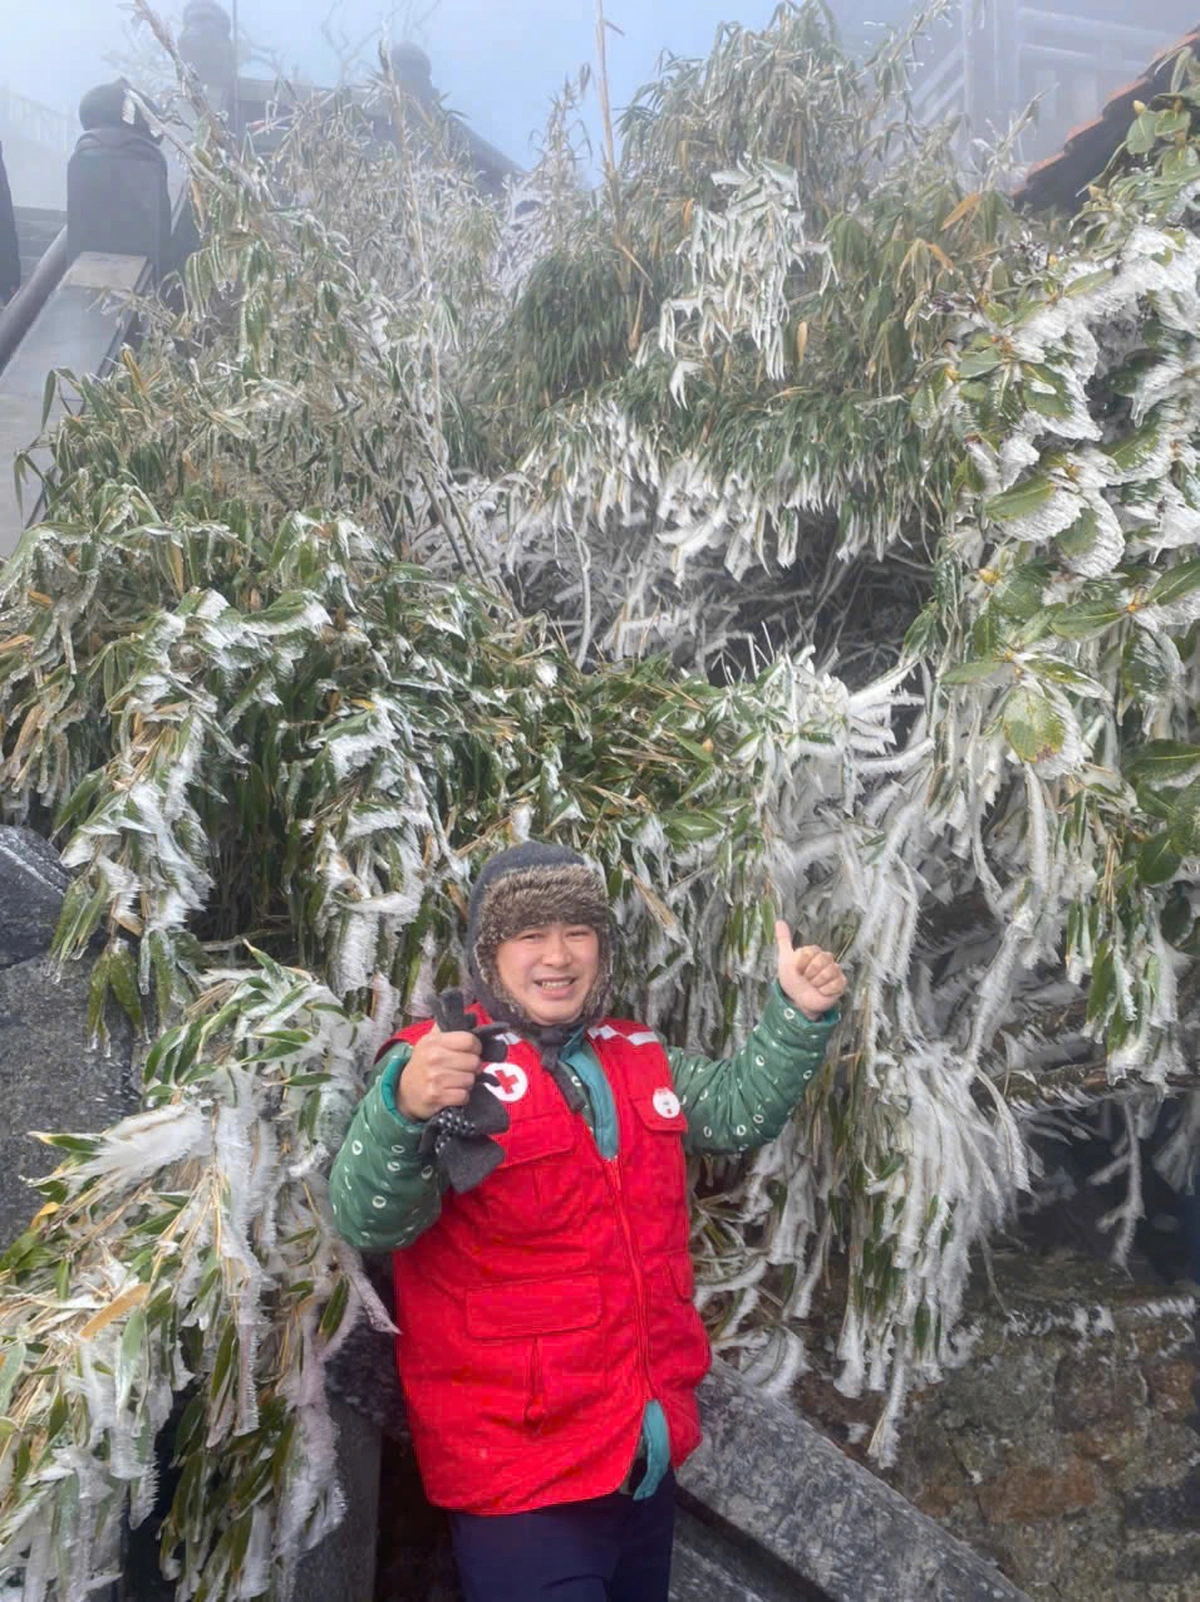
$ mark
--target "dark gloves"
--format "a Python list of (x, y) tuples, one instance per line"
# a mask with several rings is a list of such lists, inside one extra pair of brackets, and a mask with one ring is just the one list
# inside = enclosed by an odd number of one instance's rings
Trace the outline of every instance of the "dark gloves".
[[(486, 1087), (498, 1083), (486, 1070), (478, 1077), (464, 1106), (443, 1108), (428, 1121), (418, 1147), (423, 1155), (431, 1154), (453, 1190), (458, 1193), (469, 1191), (490, 1175), (503, 1159), (504, 1151), (492, 1137), (509, 1129), (509, 1118), (503, 1103)], [(477, 1025), (465, 1009), (462, 990), (449, 989), (435, 1000), (434, 1015), (438, 1028), (444, 1032), (470, 1032), (480, 1039), (484, 1063), (500, 1063), (507, 1058), (507, 1046), (496, 1037), (506, 1031), (505, 1024)]]

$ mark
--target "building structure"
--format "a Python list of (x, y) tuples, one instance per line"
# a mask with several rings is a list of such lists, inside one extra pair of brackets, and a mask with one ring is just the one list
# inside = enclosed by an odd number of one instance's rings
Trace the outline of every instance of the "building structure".
[(1197, 21), (1197, 0), (1152, 0), (1151, 4), (1133, 8), (1127, 0), (964, 0), (922, 43), (912, 94), (917, 113), (929, 123), (959, 115), (967, 137), (994, 138), (1007, 130), (1014, 116), (1036, 100), (1036, 121), (1021, 134), (1019, 156), (1034, 164), (1059, 148), (1073, 127), (1093, 117), (1098, 106)]
[[(293, 108), (307, 96), (320, 97), (334, 93), (330, 88), (299, 86), (283, 79), (238, 75), (229, 91), (224, 106), (233, 125), (250, 136), (257, 150), (267, 153), (278, 140)], [(451, 116), (448, 123), (449, 132), (471, 164), (481, 189), (498, 196), (507, 180), (521, 173), (518, 164), (476, 133), (466, 121)], [(392, 51), (392, 71), (410, 115), (418, 117), (439, 108), (442, 100), (433, 83), (429, 56), (412, 44), (401, 44)], [(393, 97), (373, 86), (349, 86), (342, 92), (351, 97), (371, 126), (372, 136), (382, 142), (395, 139)]]
[(14, 203), (18, 207), (64, 210), (66, 202), (66, 162), (73, 150), (78, 131), (72, 119), (56, 110), (0, 85), (0, 143), (3, 147)]
[(1019, 203), (1033, 210), (1075, 210), (1089, 185), (1099, 178), (1119, 150), (1137, 113), (1136, 108), (1169, 91), (1180, 54), (1200, 52), (1200, 25), (1158, 54), (1142, 72), (1115, 92), (1099, 109), (1093, 107), (1090, 117), (1071, 130), (1059, 148), (1031, 167), (1015, 197)]
[[(248, 75), (239, 71), (230, 15), (217, 0), (190, 0), (184, 11), (179, 46), (182, 57), (196, 73), (214, 105), (224, 113), (237, 132), (248, 132), (259, 151), (269, 151), (286, 125), (292, 109), (305, 98), (332, 94), (331, 88), (302, 85), (291, 79)], [(431, 59), (418, 46), (405, 42), (391, 50), (392, 75), (412, 115), (428, 114), (440, 106), (441, 98), (433, 83)], [(520, 172), (519, 165), (472, 130), (466, 121), (451, 119), (451, 132), (470, 162), (482, 189), (499, 194), (507, 180)], [(342, 86), (342, 92), (352, 97), (380, 141), (394, 139), (394, 108), (391, 98), (372, 86)]]

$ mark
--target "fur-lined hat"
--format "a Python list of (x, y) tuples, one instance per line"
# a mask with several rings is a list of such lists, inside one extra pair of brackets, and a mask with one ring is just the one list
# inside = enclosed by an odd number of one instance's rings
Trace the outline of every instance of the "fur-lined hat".
[(503, 988), (496, 967), (496, 953), (501, 943), (525, 930), (554, 922), (587, 925), (596, 931), (599, 944), (598, 976), (573, 1027), (592, 1025), (605, 1015), (611, 999), (615, 947), (614, 926), (603, 875), (577, 852), (565, 847), (531, 841), (501, 852), (487, 862), (477, 878), (468, 906), (467, 963), (472, 994), (493, 1018), (535, 1027), (534, 1022)]

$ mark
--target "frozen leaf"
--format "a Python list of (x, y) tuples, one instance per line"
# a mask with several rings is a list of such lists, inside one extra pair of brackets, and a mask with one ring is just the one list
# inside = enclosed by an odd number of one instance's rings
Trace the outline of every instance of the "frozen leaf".
[(1024, 762), (1039, 762), (1055, 755), (1062, 749), (1066, 736), (1066, 727), (1063, 717), (1045, 696), (1026, 686), (1018, 685), (1005, 698), (1002, 715), (1005, 734), (1015, 755)]
[(1047, 505), (1055, 494), (1055, 486), (1049, 478), (1042, 476), (1034, 476), (1018, 485), (985, 501), (983, 507), (984, 515), (994, 521), (1001, 522), (1029, 517)]
[(1194, 779), (1178, 793), (1173, 806), (1167, 832), (1170, 846), (1182, 857), (1192, 857), (1200, 855), (1200, 779)]

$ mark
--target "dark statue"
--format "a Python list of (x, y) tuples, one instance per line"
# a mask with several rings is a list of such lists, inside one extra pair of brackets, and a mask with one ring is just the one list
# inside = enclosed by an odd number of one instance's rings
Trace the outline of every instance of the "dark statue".
[(236, 73), (236, 63), (231, 20), (224, 8), (214, 0), (190, 0), (183, 13), (183, 25), (179, 40), (179, 51), (182, 58), (196, 73), (202, 84), (208, 87), (231, 89)]
[(397, 84), (423, 104), (429, 105), (438, 98), (432, 79), (432, 64), (427, 54), (412, 42), (403, 42), (392, 48), (391, 55), (391, 65)]
[(80, 118), (84, 131), (68, 164), (68, 242), (72, 259), (83, 251), (147, 256), (158, 274), (166, 268), (171, 232), (171, 210), (166, 163), (159, 140), (123, 78), (90, 91), (80, 104)]

